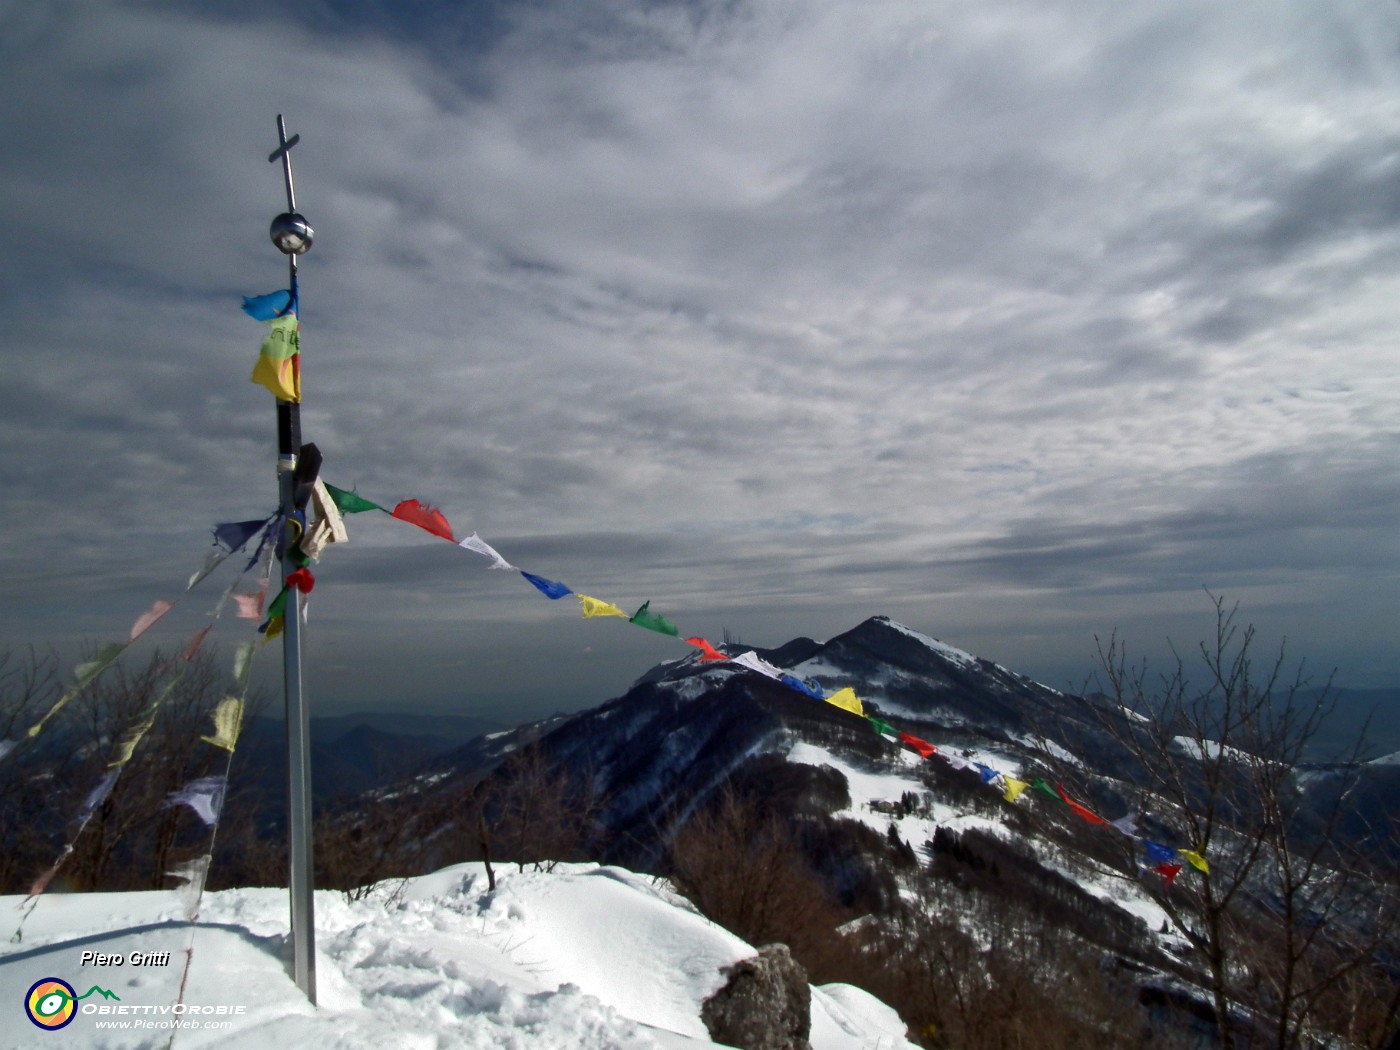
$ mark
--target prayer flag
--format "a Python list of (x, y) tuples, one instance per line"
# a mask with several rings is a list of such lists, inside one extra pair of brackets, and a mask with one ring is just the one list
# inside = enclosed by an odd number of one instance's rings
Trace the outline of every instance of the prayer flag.
[(203, 741), (233, 753), (240, 732), (244, 706), (243, 698), (233, 696), (228, 696), (221, 700), (212, 715), (215, 728), (214, 735), (201, 737)]
[(650, 612), (648, 600), (629, 618), (629, 622), (640, 627), (670, 636), (679, 637), (679, 630), (661, 614)]
[(208, 825), (212, 827), (218, 820), (224, 799), (227, 784), (224, 776), (212, 776), (192, 780), (181, 789), (169, 795), (165, 807), (169, 807), (182, 804), (187, 805)]
[(391, 513), (391, 516), (415, 525), (435, 535), (455, 543), (451, 528), (443, 515), (439, 510), (415, 500), (404, 500), (399, 503)]
[(898, 732), (894, 727), (876, 717), (871, 715), (866, 715), (867, 719), (878, 734), (884, 734), (892, 736), (897, 736)]
[(1178, 851), (1191, 865), (1204, 874), (1209, 874), (1210, 870), (1208, 862), (1202, 852), (1183, 848)]
[(1052, 786), (1041, 777), (1035, 777), (1031, 785), (1032, 789), (1040, 792), (1058, 801), (1064, 801)]
[(150, 610), (140, 616), (133, 624), (130, 631), (129, 641), (133, 642), (158, 621), (173, 607), (173, 602), (162, 600), (156, 600)]
[(1002, 775), (990, 767), (980, 763), (974, 763), (979, 772), (984, 783), (990, 783)]
[(117, 781), (120, 770), (109, 771), (89, 794), (75, 819), (75, 822), (85, 822), (106, 799)]
[(1143, 839), (1143, 843), (1147, 859), (1154, 864), (1169, 863), (1174, 862), (1177, 857), (1177, 851), (1173, 848), (1148, 840)]
[(232, 596), (237, 606), (237, 618), (261, 621), (268, 592), (268, 581), (263, 581), (259, 589), (251, 592), (237, 593)]
[(251, 381), (265, 387), (280, 400), (293, 403), (300, 403), (299, 344), (299, 322), (295, 313), (287, 313), (266, 322), (269, 330), (261, 346), (258, 360), (251, 375)]
[(302, 552), (314, 562), (318, 559), (325, 548), (332, 544), (348, 542), (349, 537), (339, 509), (319, 475), (312, 483), (310, 503), (314, 516), (314, 520), (301, 539), (299, 546)]
[(1009, 776), (1005, 776), (1004, 781), (1006, 789), (1002, 797), (1009, 803), (1014, 802), (1021, 792), (1030, 786), (1029, 783)]
[(751, 650), (733, 658), (733, 662), (775, 680), (780, 679), (783, 674), (782, 670), (764, 660), (755, 651)]
[[(479, 554), (491, 560), (492, 564), (488, 567), (497, 570), (519, 570), (503, 558), (497, 551), (484, 541), (475, 533), (459, 542), (459, 546)], [(625, 615), (619, 610), (618, 615)]]
[(1134, 813), (1130, 814), (1111, 822), (1110, 825), (1123, 834), (1132, 838), (1139, 838), (1138, 815)]
[(266, 294), (243, 298), (243, 311), (254, 319), (263, 322), (271, 321), (291, 311), (292, 301), (292, 293), (288, 290), (280, 290)]
[(628, 619), (627, 614), (621, 609), (615, 605), (583, 594), (575, 594), (581, 604), (583, 618), (604, 617), (618, 617)]
[(700, 661), (704, 662), (709, 661), (727, 661), (728, 657), (717, 649), (705, 639), (697, 636), (685, 639), (686, 643), (701, 649)]
[(802, 679), (790, 673), (784, 673), (779, 676), (779, 681), (791, 688), (813, 699), (825, 700), (825, 694), (821, 689)]
[(1175, 878), (1183, 868), (1180, 864), (1170, 864), (1164, 863), (1157, 865), (1154, 869), (1155, 872), (1163, 877), (1165, 887), (1169, 890)]
[(947, 751), (943, 751), (938, 753), (946, 762), (954, 768), (959, 770), (966, 769), (969, 765), (966, 759), (955, 752)]
[(571, 589), (564, 584), (546, 579), (521, 570), (521, 575), (551, 600), (557, 600), (572, 593)]
[(211, 623), (195, 633), (180, 657), (186, 663), (192, 662), (215, 625)]
[(837, 707), (863, 717), (865, 714), (861, 700), (857, 697), (852, 688), (846, 687), (826, 699), (827, 702)]
[(137, 745), (153, 724), (153, 718), (132, 726), (118, 743), (114, 757), (108, 764), (108, 768), (120, 767), (130, 760)]
[(314, 587), (315, 582), (314, 578), (307, 568), (301, 567), (287, 575), (285, 582), (287, 587), (294, 587), (304, 594), (309, 594)]
[(1070, 799), (1064, 790), (1062, 785), (1058, 785), (1058, 791), (1061, 799), (1082, 819), (1091, 824), (1107, 825), (1108, 821), (1094, 813), (1083, 805)]
[(939, 750), (933, 745), (906, 732), (900, 732), (899, 737), (902, 742), (914, 748), (925, 760)]
[(216, 524), (213, 531), (215, 542), (221, 545), (231, 554), (243, 547), (267, 525), (269, 519), (254, 520)]
[(102, 648), (96, 656), (90, 660), (77, 665), (74, 670), (74, 675), (79, 688), (85, 687), (103, 670), (108, 666), (125, 650), (126, 646), (120, 643), (111, 643)]
[(325, 487), (332, 501), (341, 514), (351, 514), (374, 510), (379, 510), (389, 513), (386, 509), (360, 496), (356, 492), (340, 489), (327, 483)]

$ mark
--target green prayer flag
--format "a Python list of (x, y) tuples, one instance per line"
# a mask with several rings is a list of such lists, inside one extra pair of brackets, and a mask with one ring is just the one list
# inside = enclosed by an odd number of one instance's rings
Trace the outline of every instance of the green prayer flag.
[(330, 495), (333, 502), (341, 514), (350, 514), (373, 510), (379, 510), (389, 513), (386, 509), (360, 496), (354, 492), (343, 490), (326, 483), (325, 486)]
[(109, 643), (93, 659), (77, 665), (73, 671), (79, 688), (85, 687), (103, 670), (115, 660), (125, 649), (126, 645), (119, 643)]
[(671, 636), (679, 637), (679, 630), (663, 616), (649, 611), (649, 601), (646, 601), (628, 621), (640, 627)]
[(867, 715), (867, 718), (874, 728), (877, 734), (887, 734), (893, 736), (897, 736), (898, 732), (894, 727), (876, 717)]
[(1041, 777), (1035, 777), (1031, 786), (1035, 790), (1047, 795), (1059, 802), (1063, 803), (1064, 801), (1056, 790)]

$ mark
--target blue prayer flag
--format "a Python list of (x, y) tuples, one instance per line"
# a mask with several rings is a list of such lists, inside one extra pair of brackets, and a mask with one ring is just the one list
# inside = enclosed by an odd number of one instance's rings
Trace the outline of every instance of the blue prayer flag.
[(522, 570), (521, 574), (538, 589), (549, 598), (556, 600), (573, 593), (571, 589), (562, 583), (551, 581)]

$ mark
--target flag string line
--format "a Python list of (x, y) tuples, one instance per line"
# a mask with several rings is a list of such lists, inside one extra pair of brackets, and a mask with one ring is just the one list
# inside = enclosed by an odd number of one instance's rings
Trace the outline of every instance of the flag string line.
[[(253, 558), (226, 588), (211, 614), (210, 622), (194, 633), (179, 655), (162, 663), (153, 677), (158, 683), (180, 664), (184, 664), (161, 687), (144, 710), (133, 719), (116, 745), (115, 757), (106, 765), (106, 772), (86, 797), (76, 817), (68, 822), (75, 826), (52, 865), (33, 882), (24, 900), (16, 907), (24, 912), (10, 940), (15, 943), (21, 942), (23, 926), (50, 883), (74, 852), (79, 839), (96, 813), (113, 791), (166, 701), (183, 677), (218, 620), (230, 596), (261, 557), (266, 537)], [(252, 653), (249, 646), (241, 649), (235, 660), (235, 679), (241, 681), (239, 712), (247, 691)], [(192, 588), (214, 568), (206, 561), (205, 569), (190, 581)], [(218, 564), (241, 548), (225, 551), (218, 559)], [(137, 632), (134, 627), (132, 641), (152, 625), (154, 620)]]
[(1088, 824), (1110, 827), (1133, 840), (1142, 842), (1153, 873), (1161, 875), (1168, 889), (1182, 868), (1181, 859), (1202, 874), (1210, 874), (1203, 844), (1194, 849), (1167, 847), (1137, 834), (1137, 815), (1130, 814), (1111, 822), (1069, 796), (1062, 785), (1051, 786), (1040, 776), (1028, 782), (943, 750), (864, 711), (864, 704), (850, 686), (828, 694), (819, 682), (800, 678), (766, 662), (753, 649), (731, 657), (700, 636), (682, 638), (680, 630), (660, 613), (651, 612), (649, 599), (630, 617), (617, 605), (574, 590), (566, 584), (527, 571), (511, 563), (475, 532), (459, 541), (441, 510), (416, 499), (401, 500), (391, 510), (352, 491), (324, 484), (340, 516), (376, 510), (489, 560), (491, 569), (517, 572), (544, 596), (554, 601), (572, 595), (580, 602), (583, 618), (622, 618), (633, 625), (676, 638), (699, 650), (695, 657), (701, 662), (727, 662), (768, 677), (810, 698), (827, 703), (869, 722), (879, 736), (910, 747), (926, 760), (935, 755), (956, 768), (974, 767), (987, 785), (1000, 792), (1006, 802), (1013, 805), (1024, 791), (1032, 789), (1057, 800)]

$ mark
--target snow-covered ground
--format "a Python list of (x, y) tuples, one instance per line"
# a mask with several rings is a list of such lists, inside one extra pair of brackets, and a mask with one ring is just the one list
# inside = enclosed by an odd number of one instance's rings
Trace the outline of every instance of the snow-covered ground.
[[(5, 1047), (155, 1048), (203, 1048), (334, 1047), (340, 1050), (443, 1050), (454, 1047), (662, 1050), (713, 1046), (700, 1019), (700, 1004), (724, 982), (718, 968), (755, 953), (752, 947), (705, 919), (663, 884), (616, 867), (567, 864), (550, 873), (498, 868), (496, 890), (488, 891), (483, 866), (467, 863), (403, 882), (384, 883), (359, 902), (327, 890), (316, 895), (318, 1005), (312, 1008), (289, 977), (288, 900), (285, 890), (243, 889), (207, 893), (196, 925), (184, 921), (184, 902), (176, 891), (45, 895), (25, 922), (19, 944), (7, 936), (19, 922), (21, 897), (0, 897), (0, 915), (13, 917), (0, 942), (0, 1029)], [(811, 1042), (814, 1050), (901, 1050), (912, 1047), (894, 1010), (853, 986), (831, 985), (813, 989)], [(61, 978), (78, 998), (71, 1022), (58, 1033), (42, 1029), (25, 1017), (29, 989), (45, 978)], [(180, 994), (187, 953), (190, 961), (187, 983)]]

